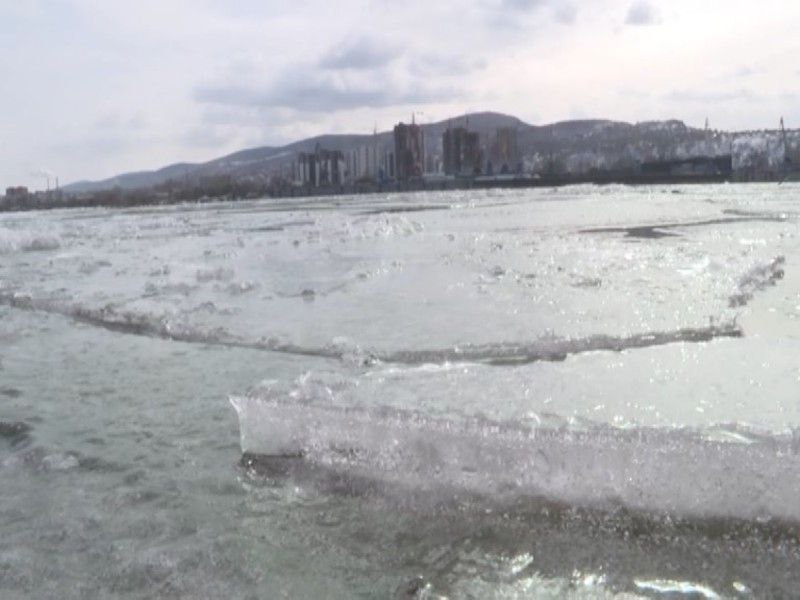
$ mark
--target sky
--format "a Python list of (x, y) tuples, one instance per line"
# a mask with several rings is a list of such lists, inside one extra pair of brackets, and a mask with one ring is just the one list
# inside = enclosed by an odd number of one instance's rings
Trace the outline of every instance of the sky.
[(15, 184), (41, 190), (58, 177), (61, 184), (185, 162), (205, 161), (247, 147), (282, 144), (322, 133), (364, 133), (391, 128), (397, 121), (431, 122), (473, 111), (492, 110), (514, 115), (533, 125), (579, 118), (605, 118), (631, 122), (675, 118), (692, 125), (732, 130), (774, 128), (782, 115), (788, 127), (800, 127), (800, 1), (788, 0), (351, 0), (328, 1), (219, 0), (0, 0), (0, 190)]

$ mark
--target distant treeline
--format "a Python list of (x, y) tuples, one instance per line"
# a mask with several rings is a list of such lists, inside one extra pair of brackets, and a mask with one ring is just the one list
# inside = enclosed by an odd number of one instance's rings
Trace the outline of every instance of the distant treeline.
[(179, 182), (171, 180), (153, 187), (133, 189), (114, 188), (76, 194), (61, 191), (31, 194), (27, 198), (4, 202), (0, 200), (0, 210), (30, 210), (54, 208), (101, 207), (128, 207), (172, 204), (186, 202), (195, 202), (250, 199), (288, 195), (292, 186), (284, 180), (273, 178), (267, 182), (252, 180), (237, 180), (228, 175), (205, 177), (192, 182)]
[[(548, 174), (540, 176), (498, 177), (487, 176), (440, 179), (419, 179), (406, 182), (379, 183), (367, 180), (342, 185), (323, 187), (298, 186), (288, 180), (276, 177), (267, 182), (254, 180), (237, 180), (227, 175), (202, 178), (193, 183), (169, 181), (155, 187), (129, 190), (119, 188), (74, 194), (61, 192), (37, 193), (13, 202), (0, 201), (0, 211), (17, 211), (62, 208), (95, 207), (130, 207), (154, 205), (165, 205), (188, 202), (232, 201), (265, 198), (318, 196), (409, 191), (439, 191), (465, 189), (544, 187), (553, 187), (578, 184), (625, 184), (634, 185), (708, 183), (742, 180), (727, 174), (691, 174), (681, 175), (657, 173), (651, 174), (599, 170), (581, 174)], [(782, 177), (761, 178), (757, 181), (780, 181)]]

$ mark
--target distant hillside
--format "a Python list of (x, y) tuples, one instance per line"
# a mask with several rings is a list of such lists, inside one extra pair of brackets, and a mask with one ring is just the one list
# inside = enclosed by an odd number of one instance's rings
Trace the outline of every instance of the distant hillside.
[[(298, 152), (311, 152), (317, 144), (327, 149), (349, 151), (373, 140), (373, 135), (345, 134), (341, 135), (327, 134), (302, 140), (280, 147), (262, 147), (243, 150), (201, 164), (181, 163), (172, 165), (153, 171), (144, 171), (121, 174), (101, 181), (80, 181), (64, 186), (65, 191), (74, 193), (89, 192), (118, 187), (127, 190), (150, 187), (165, 183), (170, 179), (183, 181), (223, 175), (228, 175), (235, 178), (265, 175), (284, 169), (295, 160)], [(430, 124), (422, 124), (426, 141), (440, 144), (442, 134), (449, 125), (456, 126), (468, 124), (469, 128), (485, 137), (491, 135), (499, 127), (530, 128), (527, 124), (512, 116), (489, 112), (479, 112)], [(377, 134), (380, 145), (390, 146), (393, 142), (392, 131), (384, 131)]]
[[(517, 130), (519, 150), (532, 166), (541, 163), (545, 155), (551, 162), (555, 156), (568, 167), (579, 162), (584, 168), (607, 166), (647, 158), (667, 158), (697, 151), (716, 153), (721, 145), (715, 141), (714, 133), (688, 127), (679, 121), (663, 121), (634, 124), (605, 120), (572, 120), (540, 126), (530, 125), (512, 116), (491, 112), (477, 112), (432, 123), (421, 123), (428, 152), (441, 153), (441, 136), (448, 127), (464, 126), (479, 133), (484, 143), (488, 144), (499, 127), (510, 127)], [(200, 164), (179, 163), (156, 170), (123, 174), (101, 181), (80, 181), (63, 187), (66, 191), (75, 193), (115, 188), (126, 190), (151, 187), (173, 180), (190, 182), (209, 177), (229, 176), (235, 179), (267, 179), (273, 174), (286, 171), (299, 152), (312, 151), (317, 144), (327, 149), (349, 151), (375, 139), (368, 135), (321, 135), (279, 147), (262, 147), (244, 150)], [(388, 148), (393, 144), (392, 130), (376, 133), (379, 145)]]
[(179, 163), (167, 166), (155, 171), (142, 171), (123, 174), (101, 181), (79, 181), (63, 187), (66, 192), (86, 192), (110, 189), (117, 187), (124, 189), (135, 189), (149, 187), (162, 183), (170, 179), (180, 179), (188, 175), (197, 169), (199, 165), (188, 163)]

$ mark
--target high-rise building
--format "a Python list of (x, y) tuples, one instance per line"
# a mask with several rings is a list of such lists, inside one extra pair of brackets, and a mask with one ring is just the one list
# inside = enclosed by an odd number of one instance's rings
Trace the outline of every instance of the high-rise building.
[(343, 153), (337, 150), (330, 150), (322, 149), (318, 143), (313, 153), (300, 153), (298, 157), (299, 177), (299, 182), (303, 185), (318, 187), (344, 184), (345, 180), (346, 164)]
[(376, 133), (363, 144), (346, 153), (345, 159), (347, 164), (347, 174), (346, 178), (348, 182), (354, 182), (377, 181), (381, 179), (381, 174), (382, 164), (385, 152), (384, 145)]
[(424, 172), (424, 141), (422, 128), (414, 123), (407, 125), (401, 122), (394, 127), (395, 156), (395, 171), (397, 179), (401, 181), (407, 181), (413, 178), (421, 178)]
[(450, 175), (470, 176), (480, 174), (482, 170), (482, 155), (479, 136), (478, 132), (469, 132), (465, 127), (447, 128), (443, 135), (443, 158), (445, 174)]
[(502, 127), (497, 129), (495, 142), (492, 148), (490, 160), (492, 161), (495, 172), (506, 174), (515, 172), (519, 161), (517, 141), (517, 133), (515, 129), (510, 127)]

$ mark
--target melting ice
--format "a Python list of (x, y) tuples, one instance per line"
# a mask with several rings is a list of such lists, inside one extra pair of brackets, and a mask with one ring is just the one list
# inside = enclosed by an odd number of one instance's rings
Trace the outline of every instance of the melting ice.
[[(800, 407), (796, 396), (800, 355), (797, 185), (644, 188), (580, 186), (555, 190), (457, 192), (212, 204), (113, 211), (102, 209), (4, 214), (0, 222), (0, 396), (5, 404), (0, 431), (6, 514), (0, 553), (4, 593), (33, 597), (42, 585), (68, 596), (265, 596), (279, 588), (291, 597), (398, 597), (632, 596), (778, 597), (796, 589)], [(69, 576), (80, 582), (64, 592)]]

